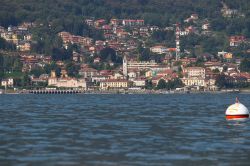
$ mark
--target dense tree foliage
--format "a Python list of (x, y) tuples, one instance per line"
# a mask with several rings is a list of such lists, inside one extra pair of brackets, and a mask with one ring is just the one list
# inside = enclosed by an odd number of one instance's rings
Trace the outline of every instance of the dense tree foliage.
[(159, 89), (165, 89), (169, 90), (183, 87), (184, 85), (182, 81), (178, 78), (172, 80), (169, 80), (167, 83), (164, 79), (160, 79), (158, 83), (156, 88)]
[(4, 63), (3, 60), (4, 62), (3, 57), (0, 53), (0, 78), (2, 78), (4, 74), (4, 70), (3, 63)]
[(22, 68), (22, 63), (20, 61), (20, 57), (16, 56), (12, 56), (2, 55), (0, 53), (0, 67), (2, 71), (7, 72), (20, 72)]
[(66, 68), (67, 72), (70, 77), (77, 77), (78, 76), (78, 72), (80, 68), (80, 66), (79, 65), (75, 65), (75, 64), (71, 62), (67, 64)]
[(240, 71), (243, 72), (250, 72), (250, 60), (246, 59), (243, 59), (239, 67)]
[(160, 31), (155, 31), (152, 33), (151, 40), (157, 43), (164, 43), (169, 47), (175, 47), (175, 35), (174, 31), (168, 31), (158, 30)]
[(165, 89), (167, 86), (167, 84), (165, 80), (164, 79), (160, 79), (157, 85), (157, 89)]
[(227, 85), (226, 76), (224, 74), (220, 74), (222, 75), (217, 76), (216, 81), (216, 83), (215, 83), (219, 88), (223, 88), (227, 87)]
[[(11, 25), (15, 25), (24, 21), (50, 21), (70, 18), (73, 22), (73, 16), (102, 18), (109, 19), (113, 17), (122, 18), (132, 17), (133, 18), (143, 18), (150, 24), (165, 26), (176, 22), (181, 21), (194, 12), (198, 14), (203, 18), (215, 18), (214, 23), (221, 22), (220, 15), (220, 10), (222, 7), (221, 1), (215, 0), (204, 1), (202, 0), (196, 1), (198, 0), (92, 0), (94, 1), (86, 0), (76, 0), (72, 1), (64, 0), (39, 0), (35, 1), (25, 0), (0, 0), (0, 25), (6, 26)], [(228, 6), (239, 10), (245, 14), (247, 19), (250, 13), (249, 10), (250, 2), (247, 0), (238, 0), (236, 1), (224, 0)], [(80, 34), (81, 28), (76, 25), (71, 27), (71, 29), (78, 29)], [(228, 25), (227, 20), (224, 24), (216, 28), (222, 28)], [(247, 27), (245, 24), (238, 31)]]
[[(225, 50), (229, 44), (226, 36), (222, 34), (218, 34), (213, 36), (204, 36), (193, 34), (183, 37), (182, 36), (181, 45), (182, 50), (184, 48), (190, 50), (191, 50), (193, 55), (200, 56), (199, 54), (208, 52), (213, 54), (217, 54), (218, 51)], [(201, 49), (203, 50), (200, 50)]]
[(111, 62), (121, 64), (122, 62), (122, 58), (117, 55), (115, 50), (109, 47), (105, 48), (100, 51), (100, 56), (101, 60), (107, 62)]
[(233, 82), (235, 81), (230, 81), (230, 77), (223, 74), (219, 74), (221, 75), (218, 75), (216, 79), (216, 83), (215, 84), (220, 88), (244, 88), (250, 86), (248, 85), (250, 84), (245, 81), (241, 81)]
[(5, 50), (15, 50), (16, 48), (17, 47), (13, 44), (8, 42), (2, 38), (0, 36), (0, 49)]

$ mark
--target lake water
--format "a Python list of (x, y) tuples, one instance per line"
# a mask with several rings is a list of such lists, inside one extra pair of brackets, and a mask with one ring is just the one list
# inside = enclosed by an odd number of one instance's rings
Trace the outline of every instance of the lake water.
[[(224, 115), (227, 106), (234, 103), (236, 94), (182, 94), (160, 95), (121, 95), (0, 95), (0, 166), (11, 165), (23, 166), (30, 165), (102, 165), (150, 165), (154, 166), (161, 165), (250, 165), (250, 120), (244, 121), (226, 121)], [(237, 94), (244, 105), (250, 108), (250, 94)]]

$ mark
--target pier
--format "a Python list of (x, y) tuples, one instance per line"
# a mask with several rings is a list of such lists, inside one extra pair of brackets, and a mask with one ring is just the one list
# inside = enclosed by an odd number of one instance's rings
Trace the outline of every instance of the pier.
[(22, 93), (38, 94), (77, 94), (84, 93), (84, 91), (82, 90), (28, 90)]

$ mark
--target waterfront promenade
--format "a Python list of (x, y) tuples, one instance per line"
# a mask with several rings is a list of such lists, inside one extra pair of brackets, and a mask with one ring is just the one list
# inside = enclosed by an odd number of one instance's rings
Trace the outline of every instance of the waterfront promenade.
[(198, 93), (209, 93), (213, 94), (226, 93), (250, 93), (250, 90), (248, 89), (229, 89), (214, 91), (187, 91), (167, 90), (148, 90), (144, 89), (140, 90), (74, 90), (66, 89), (62, 90), (58, 89), (40, 89), (38, 90), (21, 90), (11, 91), (9, 90), (5, 91), (1, 91), (0, 95), (1, 94), (179, 94)]

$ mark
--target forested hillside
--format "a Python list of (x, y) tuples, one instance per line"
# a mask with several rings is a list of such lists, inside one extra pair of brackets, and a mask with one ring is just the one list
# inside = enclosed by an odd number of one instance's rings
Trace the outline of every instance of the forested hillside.
[[(52, 0), (54, 1), (48, 0), (0, 0), (0, 24), (5, 26), (17, 24), (24, 21), (51, 21), (56, 19), (71, 18), (74, 16), (102, 18), (108, 19), (113, 17), (122, 18), (132, 17), (133, 18), (141, 18), (145, 19), (147, 23), (158, 25), (165, 25), (182, 20), (193, 13), (197, 13), (200, 17), (207, 18), (216, 18), (220, 17), (220, 10), (222, 7), (221, 1), (217, 0)], [(250, 14), (250, 0), (223, 0), (230, 7), (237, 9), (246, 14), (246, 18), (248, 18)]]

